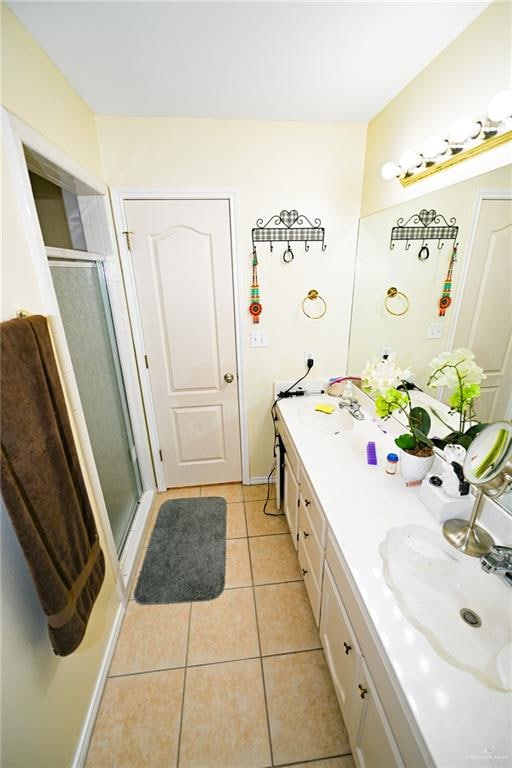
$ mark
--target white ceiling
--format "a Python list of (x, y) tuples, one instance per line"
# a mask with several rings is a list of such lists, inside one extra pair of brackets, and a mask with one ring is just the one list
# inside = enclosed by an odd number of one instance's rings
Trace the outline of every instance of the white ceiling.
[[(368, 121), (489, 5), (489, 0), (476, 2), (432, 0), (428, 2), (181, 2), (37, 2), (20, 0), (7, 3), (93, 111), (99, 114), (321, 121)], [(439, 87), (454, 88), (455, 80)]]

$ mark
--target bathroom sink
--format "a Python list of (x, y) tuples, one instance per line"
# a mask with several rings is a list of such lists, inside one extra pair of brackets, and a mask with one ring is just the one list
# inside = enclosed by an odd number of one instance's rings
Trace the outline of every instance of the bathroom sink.
[(386, 582), (396, 598), (403, 614), (427, 639), (438, 654), (452, 665), (468, 672), (489, 687), (505, 691), (512, 691), (512, 591), (495, 576), (487, 574), (481, 569), (479, 560), (459, 553), (444, 540), (441, 532), (428, 529), (418, 525), (408, 525), (403, 527), (391, 529), (380, 547)]
[[(315, 399), (311, 401), (307, 400), (301, 404), (299, 414), (302, 421), (316, 431), (326, 434), (336, 434), (353, 429), (355, 424), (355, 420), (347, 410), (339, 408), (336, 402), (331, 399), (329, 400)], [(318, 404), (323, 404), (331, 406), (335, 406), (335, 411), (329, 414), (314, 410)]]

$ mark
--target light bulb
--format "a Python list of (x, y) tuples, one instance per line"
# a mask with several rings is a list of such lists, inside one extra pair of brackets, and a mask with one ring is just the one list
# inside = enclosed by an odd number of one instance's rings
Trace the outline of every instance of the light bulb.
[(481, 130), (481, 123), (467, 118), (461, 118), (451, 125), (449, 137), (450, 143), (457, 144), (464, 144), (467, 140), (476, 138), (479, 134)]
[(412, 150), (406, 150), (401, 156), (399, 162), (400, 166), (406, 171), (410, 171), (416, 168), (420, 167), (423, 161), (422, 155)]
[(512, 116), (512, 89), (507, 90), (502, 90), (491, 99), (488, 106), (488, 115), (491, 121), (496, 122), (500, 122), (505, 119)]
[(422, 148), (422, 153), (425, 158), (432, 159), (444, 154), (448, 150), (449, 144), (447, 139), (443, 139), (438, 136), (431, 136), (426, 139)]
[(381, 173), (382, 178), (386, 180), (390, 180), (397, 177), (401, 175), (403, 169), (396, 163), (391, 161), (387, 162), (382, 166)]

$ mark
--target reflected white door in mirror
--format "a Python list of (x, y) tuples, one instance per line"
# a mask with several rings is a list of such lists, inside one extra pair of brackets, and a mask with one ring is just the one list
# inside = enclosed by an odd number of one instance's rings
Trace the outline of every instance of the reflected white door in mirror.
[[(410, 391), (412, 409), (418, 405), (425, 406), (432, 420), (429, 438), (445, 438), (449, 431), (466, 432), (478, 421), (512, 420), (512, 260), (512, 166), (506, 166), (361, 219), (359, 231), (349, 352), (348, 374), (360, 375), (369, 360), (390, 356), (404, 370), (411, 369), (413, 373), (405, 378), (421, 389)], [(430, 390), (438, 399), (437, 407), (425, 391), (432, 372), (429, 362), (447, 351), (460, 348), (471, 349), (482, 372), (480, 397), (474, 403), (472, 416), (463, 429), (449, 416), (454, 390), (446, 387)], [(443, 291), (451, 252), (450, 243), (427, 242), (429, 258), (419, 260), (417, 249), (398, 242), (390, 249), (390, 234), (399, 219), (405, 221), (420, 209), (440, 211), (448, 220), (455, 219), (459, 228), (457, 236), (457, 258), (451, 274), (451, 303), (443, 316), (439, 316), (439, 300)], [(409, 299), (409, 311), (401, 316), (390, 315), (385, 309), (383, 299), (388, 285), (399, 285)], [(498, 503), (512, 513), (512, 492), (500, 498)], [(396, 407), (392, 415), (407, 426)]]

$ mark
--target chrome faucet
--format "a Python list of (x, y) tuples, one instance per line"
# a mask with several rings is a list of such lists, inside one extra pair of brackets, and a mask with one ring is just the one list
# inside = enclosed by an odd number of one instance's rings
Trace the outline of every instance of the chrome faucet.
[(484, 571), (488, 573), (494, 573), (502, 579), (508, 586), (512, 587), (512, 548), (508, 547), (495, 545), (491, 547), (490, 552), (481, 558), (481, 566)]
[(346, 398), (339, 397), (338, 400), (338, 404), (340, 409), (347, 408), (350, 414), (357, 420), (364, 420), (365, 418), (364, 414), (361, 409), (359, 401), (355, 398), (350, 397)]

